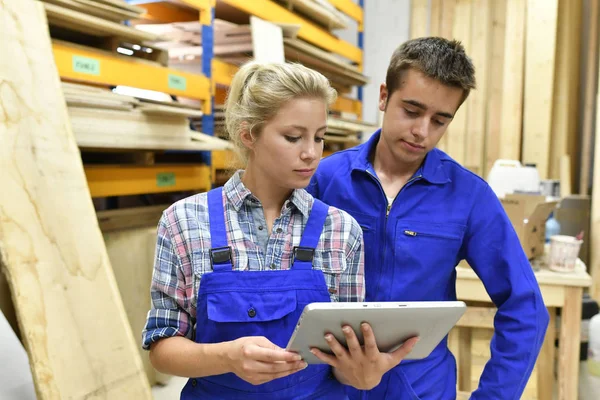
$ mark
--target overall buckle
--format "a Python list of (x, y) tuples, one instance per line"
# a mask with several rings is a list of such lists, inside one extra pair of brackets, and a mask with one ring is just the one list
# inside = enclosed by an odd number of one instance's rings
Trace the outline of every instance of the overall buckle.
[(228, 262), (231, 262), (232, 258), (232, 252), (230, 246), (224, 246), (226, 247), (212, 248), (210, 250), (210, 257), (212, 265), (216, 264), (220, 264)]

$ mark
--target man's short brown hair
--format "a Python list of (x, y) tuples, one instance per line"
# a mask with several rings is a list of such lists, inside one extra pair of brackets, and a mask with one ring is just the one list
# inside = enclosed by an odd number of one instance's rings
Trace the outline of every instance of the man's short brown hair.
[(464, 93), (461, 103), (468, 97), (470, 90), (475, 88), (475, 70), (471, 59), (466, 55), (464, 47), (459, 41), (436, 37), (423, 37), (410, 40), (399, 46), (394, 52), (387, 70), (386, 83), (389, 99), (394, 91), (400, 87), (403, 73), (410, 68), (417, 70), (429, 77), (437, 80), (446, 85), (463, 89)]

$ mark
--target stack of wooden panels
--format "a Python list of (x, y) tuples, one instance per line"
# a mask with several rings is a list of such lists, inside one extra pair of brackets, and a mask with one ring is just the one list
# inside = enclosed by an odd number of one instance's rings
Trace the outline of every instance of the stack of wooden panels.
[(355, 145), (360, 143), (360, 137), (361, 133), (374, 131), (377, 127), (374, 125), (360, 121), (346, 119), (330, 116), (328, 119), (328, 125), (326, 135), (325, 134), (326, 143), (343, 143), (347, 145)]
[[(225, 109), (224, 105), (215, 105), (213, 110), (214, 126), (214, 136), (220, 138), (227, 139), (228, 137), (225, 127)], [(193, 129), (198, 131), (202, 131), (202, 118), (195, 117), (191, 119), (191, 125)]]
[(192, 150), (196, 151), (219, 150), (230, 148), (229, 142), (198, 132), (192, 131), (189, 127), (189, 118), (202, 116), (201, 111), (177, 103), (151, 102), (113, 93), (107, 90), (77, 84), (63, 83), (63, 89), (67, 103), (72, 127), (79, 147), (90, 149), (167, 150)]
[(578, 157), (578, 139), (580, 63), (584, 54), (580, 53), (582, 10), (582, 0), (512, 0), (504, 1), (482, 0), (414, 0), (412, 4), (411, 37), (440, 36), (461, 40), (476, 67), (477, 88), (460, 108), (439, 146), (459, 162), (485, 178), (496, 159), (514, 159), (536, 164), (542, 179), (560, 179), (560, 159), (567, 154), (574, 163)]
[(126, 20), (139, 18), (145, 11), (143, 8), (131, 5), (122, 0), (41, 0), (47, 3), (53, 4), (62, 8), (72, 10), (114, 22), (121, 22)]
[(142, 8), (130, 5), (121, 0), (101, 0), (97, 1), (85, 0), (43, 0), (51, 34), (54, 39), (62, 40), (81, 45), (108, 50), (114, 53), (120, 51), (132, 56), (149, 60), (165, 65), (167, 60), (164, 52), (150, 46), (150, 43), (162, 40), (160, 36), (152, 33), (139, 30), (121, 23), (121, 21), (139, 17), (145, 10)]
[(286, 6), (289, 10), (299, 14), (311, 21), (329, 30), (340, 29), (346, 29), (348, 26), (346, 16), (335, 8), (332, 4), (325, 0), (277, 0)]
[[(295, 25), (277, 24), (283, 29), (285, 59), (290, 62), (298, 62), (323, 73), (340, 92), (349, 92), (352, 86), (368, 84), (369, 80), (358, 68), (335, 55), (295, 37), (300, 26)], [(202, 56), (201, 37), (201, 25), (195, 21), (185, 23), (159, 24), (151, 24), (135, 25), (138, 29), (167, 38), (167, 41), (153, 42), (153, 46), (169, 51), (169, 66), (193, 72), (201, 67), (198, 59)], [(222, 61), (238, 66), (252, 59), (253, 55), (252, 29), (250, 25), (240, 25), (217, 19), (214, 23), (214, 55)]]

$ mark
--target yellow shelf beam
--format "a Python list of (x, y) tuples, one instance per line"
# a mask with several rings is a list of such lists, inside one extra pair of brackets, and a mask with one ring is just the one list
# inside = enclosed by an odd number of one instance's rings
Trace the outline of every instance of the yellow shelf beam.
[(171, 69), (155, 65), (130, 57), (111, 54), (107, 52), (61, 42), (53, 42), (53, 51), (57, 67), (61, 78), (102, 85), (122, 85), (167, 93), (173, 95), (203, 100), (208, 104), (210, 99), (210, 80), (204, 76)]
[(351, 113), (356, 115), (360, 118), (362, 115), (362, 103), (358, 100), (345, 97), (339, 95), (336, 101), (332, 106), (330, 110), (340, 112), (346, 112)]
[(231, 83), (233, 77), (239, 68), (238, 66), (221, 61), (215, 58), (212, 64), (213, 73), (212, 73), (214, 80), (217, 85), (229, 86)]
[(298, 37), (324, 49), (340, 55), (362, 66), (362, 50), (355, 46), (345, 41), (338, 38), (325, 30), (297, 15), (271, 0), (220, 0), (225, 3), (242, 11), (250, 15), (253, 15), (262, 19), (273, 22), (298, 24), (302, 26), (298, 32)]
[(358, 5), (352, 2), (352, 0), (329, 0), (330, 3), (336, 8), (353, 19), (360, 24), (364, 23), (363, 22), (363, 9)]
[(147, 11), (139, 19), (160, 23), (165, 23), (188, 22), (199, 21), (200, 16), (198, 10), (196, 10), (180, 6), (171, 2), (161, 1), (162, 2), (148, 3), (143, 3), (139, 5)]
[(92, 198), (98, 197), (119, 196), (191, 190), (208, 191), (211, 187), (211, 170), (209, 166), (203, 165), (166, 165), (144, 166), (112, 165), (83, 165)]
[(232, 150), (219, 150), (217, 151), (212, 151), (212, 155), (211, 160), (212, 165), (215, 170), (220, 169), (227, 169), (231, 166), (228, 160), (232, 160), (236, 157)]

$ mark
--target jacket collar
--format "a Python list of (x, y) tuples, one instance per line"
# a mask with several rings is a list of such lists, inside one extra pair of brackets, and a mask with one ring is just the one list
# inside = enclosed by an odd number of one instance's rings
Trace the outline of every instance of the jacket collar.
[[(447, 155), (435, 147), (426, 156), (424, 161), (415, 175), (421, 175), (422, 178), (433, 184), (443, 184), (451, 182), (441, 159), (445, 158), (449, 159)], [(352, 162), (352, 170), (374, 171), (373, 165), (370, 161), (370, 155), (374, 152), (381, 135), (381, 128), (371, 136), (367, 142), (359, 146), (359, 150), (357, 156)]]

